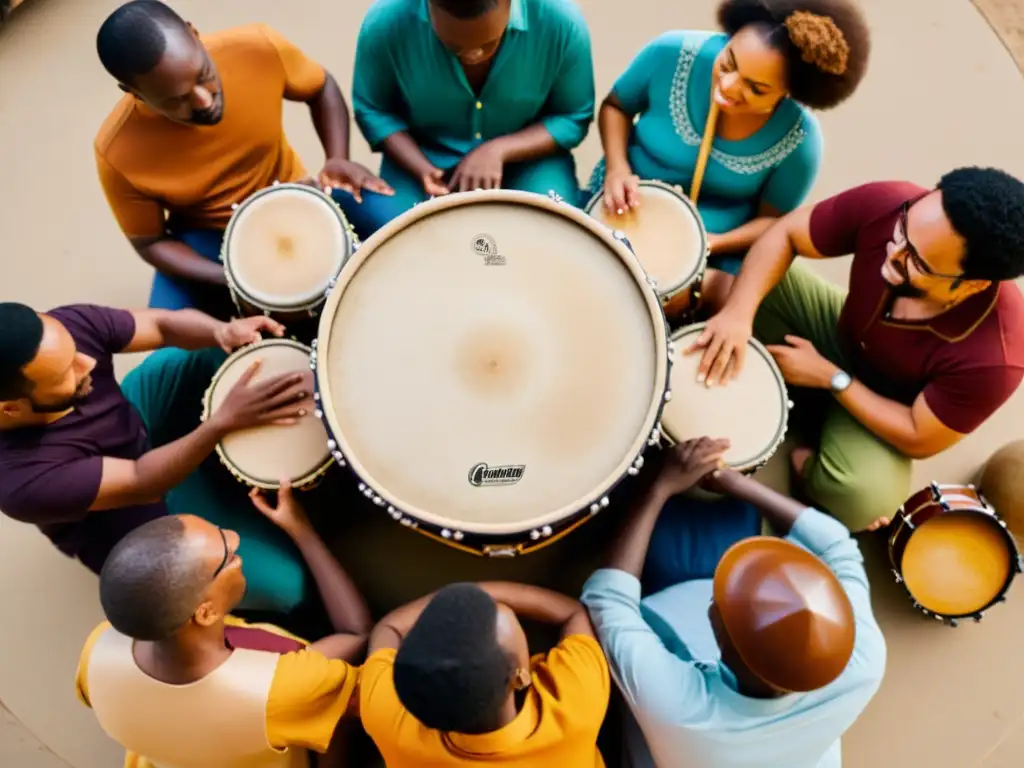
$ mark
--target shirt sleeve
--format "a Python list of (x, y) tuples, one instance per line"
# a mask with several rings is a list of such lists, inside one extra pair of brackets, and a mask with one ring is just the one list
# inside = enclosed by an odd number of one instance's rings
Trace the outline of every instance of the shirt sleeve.
[(707, 705), (708, 695), (704, 677), (692, 661), (682, 659), (669, 651), (640, 613), (641, 585), (635, 577), (616, 569), (600, 569), (592, 575), (583, 588), (582, 602), (587, 606), (599, 638), (610, 663), (613, 675), (629, 705), (637, 711), (663, 721), (673, 721)]
[(159, 201), (139, 191), (97, 151), (95, 156), (100, 183), (108, 203), (120, 228), (128, 238), (157, 238), (164, 235), (166, 228), (164, 207)]
[(564, 149), (572, 150), (583, 141), (593, 120), (595, 105), (595, 89), (590, 35), (584, 19), (580, 18), (568, 26), (564, 45), (565, 50), (560, 71), (556, 77), (552, 91), (547, 100), (544, 111), (547, 116), (542, 119), (543, 124), (557, 144)]
[(365, 661), (360, 674), (359, 699), (359, 710), (364, 729), (375, 741), (386, 740), (389, 734), (397, 730), (399, 717), (405, 711), (398, 697), (394, 687), (393, 671), (396, 649), (381, 649), (374, 653)]
[(33, 524), (73, 523), (85, 519), (98, 494), (102, 478), (102, 456), (90, 456), (80, 459), (62, 462), (32, 463), (20, 468), (16, 474), (9, 471), (5, 474), (5, 487), (0, 493), (0, 504), (5, 514), (18, 521)]
[(135, 318), (131, 311), (89, 304), (76, 304), (51, 310), (47, 314), (63, 323), (76, 338), (80, 339), (86, 335), (90, 343), (95, 344), (106, 353), (112, 355), (120, 353), (129, 345), (135, 336), (136, 328)]
[(317, 95), (323, 89), (326, 78), (326, 70), (318, 63), (309, 57), (277, 31), (266, 25), (260, 25), (261, 31), (275, 49), (282, 65), (285, 83), (284, 98), (292, 101), (305, 102)]
[(396, 65), (389, 43), (391, 32), (387, 19), (383, 13), (371, 8), (364, 20), (357, 39), (354, 68), (352, 93), (353, 109), (356, 122), (372, 150), (379, 151), (384, 140), (396, 133), (408, 130), (408, 125), (401, 115), (401, 94), (397, 77)]
[(926, 191), (915, 185), (903, 182), (874, 182), (850, 189), (818, 203), (811, 212), (810, 233), (815, 247), (823, 256), (830, 257), (844, 256), (855, 252), (860, 229), (883, 215), (896, 212), (900, 205)]
[(817, 119), (809, 113), (804, 113), (803, 124), (804, 136), (798, 147), (785, 158), (771, 173), (763, 189), (762, 201), (784, 214), (791, 212), (800, 206), (809, 195), (819, 173), (823, 150), (823, 138)]
[(298, 747), (325, 753), (338, 723), (346, 711), (356, 688), (358, 672), (344, 661), (330, 659), (313, 650), (306, 649), (281, 656), (272, 682), (267, 705), (267, 733), (269, 742), (276, 748)]
[(610, 697), (610, 676), (608, 664), (601, 646), (594, 638), (581, 635), (572, 635), (565, 638), (548, 653), (541, 667), (534, 671), (544, 679), (544, 684), (550, 685), (572, 721), (597, 733), (605, 717)]
[(649, 106), (651, 81), (662, 59), (664, 51), (671, 49), (677, 53), (682, 41), (678, 33), (666, 33), (651, 41), (636, 55), (627, 68), (617, 79), (612, 88), (612, 93), (627, 114), (635, 115), (644, 112)]
[(923, 394), (928, 407), (945, 426), (961, 434), (969, 434), (976, 429), (1007, 401), (1019, 386), (1024, 376), (1024, 368), (1008, 366), (985, 366), (937, 376), (926, 385)]
[(869, 583), (862, 554), (856, 541), (845, 526), (833, 518), (809, 507), (798, 518), (786, 538), (804, 547), (823, 561), (834, 572), (851, 602), (856, 626), (854, 654), (846, 674), (852, 669), (879, 683), (884, 672), (887, 651), (885, 641), (872, 611)]

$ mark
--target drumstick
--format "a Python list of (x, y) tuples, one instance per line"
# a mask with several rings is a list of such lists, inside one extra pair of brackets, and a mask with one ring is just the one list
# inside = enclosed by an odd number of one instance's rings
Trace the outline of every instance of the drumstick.
[(719, 109), (719, 105), (714, 96), (714, 88), (713, 88), (709, 106), (709, 110), (695, 167), (690, 194), (691, 201), (696, 204), (702, 185), (704, 174), (714, 138), (716, 125)]

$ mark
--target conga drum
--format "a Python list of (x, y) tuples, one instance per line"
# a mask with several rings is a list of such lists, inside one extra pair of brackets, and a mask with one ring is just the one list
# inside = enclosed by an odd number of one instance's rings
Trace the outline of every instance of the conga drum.
[(609, 212), (603, 202), (603, 190), (594, 195), (585, 208), (586, 212), (612, 229), (623, 233), (649, 276), (653, 279), (669, 320), (684, 317), (695, 309), (699, 301), (701, 284), (708, 261), (709, 243), (704, 225), (696, 207), (680, 189), (657, 181), (646, 180), (639, 183), (641, 205), (620, 215)]
[(889, 558), (895, 580), (903, 586), (915, 607), (925, 614), (953, 626), (962, 618), (971, 618), (980, 621), (984, 612), (997, 603), (1003, 601), (1015, 576), (1024, 570), (1024, 563), (1014, 540), (995, 511), (972, 485), (941, 485), (934, 482), (909, 498), (895, 515), (888, 543)]
[(1006, 523), (1011, 533), (1020, 539), (1024, 537), (1024, 440), (1018, 440), (1007, 444), (994, 453), (984, 467), (979, 485), (979, 491)]
[(533, 193), (499, 190), (454, 194), (426, 201), (389, 223), (366, 241), (343, 271), (322, 312), (314, 361), (320, 410), (337, 461), (345, 461), (359, 478), (362, 493), (399, 523), (466, 552), (495, 557), (519, 556), (557, 540), (608, 505), (608, 494), (626, 475), (638, 473), (668, 393), (667, 330), (660, 303), (636, 257), (608, 229), (572, 206)]
[(706, 324), (698, 323), (677, 330), (671, 337), (670, 351), (672, 355), (671, 386), (674, 396), (666, 405), (662, 417), (661, 430), (667, 442), (671, 444), (702, 437), (727, 438), (731, 444), (723, 459), (731, 468), (746, 473), (752, 473), (764, 465), (775, 454), (787, 434), (791, 404), (784, 378), (769, 351), (755, 339), (749, 339), (746, 362), (738, 377), (724, 386), (708, 386), (697, 382), (697, 373), (701, 357), (699, 353), (684, 356), (683, 351), (692, 345), (701, 334)]
[[(311, 414), (292, 425), (268, 425), (231, 433), (218, 444), (216, 451), (222, 463), (237, 480), (251, 487), (276, 491), (282, 478), (288, 478), (296, 489), (312, 488), (334, 462), (327, 444), (327, 435), (321, 422)], [(237, 350), (222, 364), (205, 395), (203, 414), (204, 420), (214, 413), (240, 378), (258, 358), (261, 362), (261, 368), (253, 379), (253, 383), (294, 371), (309, 371), (311, 348), (289, 339), (267, 339)]]
[(338, 274), (358, 245), (358, 239), (340, 208), (330, 196), (314, 187), (296, 183), (281, 183), (258, 191), (235, 207), (224, 236), (221, 255), (229, 288), (240, 314), (247, 315), (267, 314), (286, 324), (316, 316)]

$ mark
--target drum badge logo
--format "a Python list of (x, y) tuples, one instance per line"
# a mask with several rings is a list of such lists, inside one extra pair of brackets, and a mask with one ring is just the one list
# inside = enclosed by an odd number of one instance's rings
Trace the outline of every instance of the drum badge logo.
[(489, 235), (485, 234), (479, 234), (473, 238), (472, 248), (477, 255), (482, 256), (485, 266), (501, 266), (505, 265), (506, 261), (505, 257), (499, 253), (495, 239)]
[(475, 487), (506, 485), (513, 485), (521, 480), (525, 472), (525, 465), (501, 465), (492, 467), (484, 463), (478, 463), (471, 468), (468, 475), (469, 483)]

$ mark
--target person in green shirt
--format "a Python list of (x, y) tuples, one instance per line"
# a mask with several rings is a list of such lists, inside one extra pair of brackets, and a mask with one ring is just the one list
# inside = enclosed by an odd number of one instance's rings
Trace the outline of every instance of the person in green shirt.
[(364, 205), (371, 205), (380, 225), (428, 197), (466, 190), (504, 188), (556, 194), (575, 205), (580, 200), (572, 149), (582, 142), (594, 117), (595, 95), (589, 31), (578, 7), (570, 0), (377, 0), (365, 17), (357, 41), (353, 88), (355, 120), (372, 149), (383, 153), (381, 177), (396, 190), (393, 197), (367, 194)]

